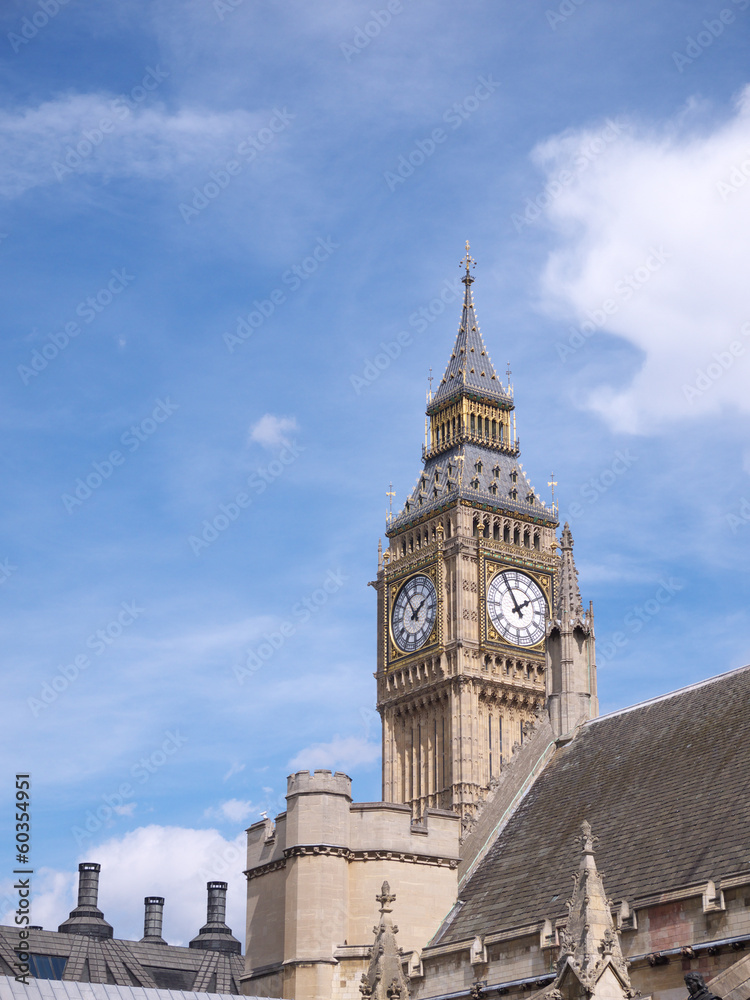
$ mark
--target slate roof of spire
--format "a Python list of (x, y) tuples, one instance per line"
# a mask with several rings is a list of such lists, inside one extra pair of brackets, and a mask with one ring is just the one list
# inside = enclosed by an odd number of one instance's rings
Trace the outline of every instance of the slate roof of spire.
[[(408, 499), (409, 509), (405, 505), (397, 516), (393, 518), (386, 533), (389, 537), (409, 524), (459, 499), (469, 500), (473, 505), (510, 513), (514, 512), (554, 526), (558, 523), (556, 513), (538, 497), (516, 456), (465, 442), (427, 460)], [(476, 468), (481, 462), (481, 472)]]
[(468, 264), (464, 278), (465, 292), (460, 324), (453, 351), (444, 374), (427, 412), (432, 411), (462, 389), (475, 391), (501, 401), (510, 401), (512, 397), (502, 384), (496, 372), (483, 340), (476, 315), (471, 288), (474, 278), (470, 275)]
[(565, 918), (571, 871), (576, 864), (575, 836), (582, 821), (587, 818), (598, 835), (597, 861), (606, 875), (606, 893), (617, 903), (625, 898), (632, 907), (674, 890), (701, 885), (748, 872), (747, 832), (750, 828), (750, 799), (746, 780), (750, 769), (750, 665), (658, 698), (587, 722), (571, 742), (557, 750), (460, 894), (463, 905), (435, 936), (432, 944), (444, 945), (543, 921)]

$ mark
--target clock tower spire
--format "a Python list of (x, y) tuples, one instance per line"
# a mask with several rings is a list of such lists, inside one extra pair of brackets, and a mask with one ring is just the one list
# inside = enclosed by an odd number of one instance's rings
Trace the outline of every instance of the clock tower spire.
[(520, 463), (512, 386), (501, 383), (482, 337), (472, 295), (474, 261), (467, 245), (463, 260), (465, 293), (457, 336), (443, 376), (427, 406), (428, 429), (422, 457), (424, 466), (411, 493), (387, 526), (388, 545), (378, 577), (378, 706), (383, 722), (383, 800), (410, 804), (418, 817), (429, 807), (453, 809), (470, 821), (517, 744), (523, 742), (526, 726), (546, 704), (546, 628), (554, 603), (553, 584), (560, 571), (556, 548), (557, 509), (540, 499)]

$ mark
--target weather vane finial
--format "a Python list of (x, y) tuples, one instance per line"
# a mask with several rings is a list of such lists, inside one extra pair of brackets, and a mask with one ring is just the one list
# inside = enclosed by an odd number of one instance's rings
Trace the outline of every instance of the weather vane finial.
[(470, 267), (476, 267), (476, 261), (470, 256), (470, 245), (468, 239), (465, 244), (466, 248), (466, 253), (464, 258), (460, 261), (460, 265), (465, 266), (465, 276), (464, 281), (468, 280), (470, 283), (474, 280), (470, 274)]
[(559, 484), (554, 479), (554, 471), (551, 474), (551, 479), (547, 485), (551, 487), (552, 495), (552, 505), (554, 509), (555, 503), (555, 487)]
[(391, 482), (389, 485), (389, 491), (386, 492), (386, 495), (389, 499), (389, 509), (387, 513), (387, 521), (389, 525), (393, 518), (392, 503), (393, 499), (396, 495), (393, 489), (393, 485)]

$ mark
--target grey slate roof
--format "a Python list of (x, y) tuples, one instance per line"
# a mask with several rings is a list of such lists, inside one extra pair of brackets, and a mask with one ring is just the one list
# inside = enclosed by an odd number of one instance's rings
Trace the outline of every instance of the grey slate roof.
[(512, 405), (512, 397), (504, 388), (498, 377), (482, 338), (474, 306), (471, 285), (474, 279), (467, 273), (464, 280), (465, 286), (465, 294), (460, 325), (453, 351), (444, 375), (430, 404), (430, 409), (435, 408), (443, 403), (461, 387), (478, 392), (500, 401), (505, 401)]
[[(67, 959), (63, 976), (63, 981), (93, 982), (201, 992), (212, 991), (240, 994), (240, 978), (243, 973), (243, 960), (240, 955), (171, 945), (161, 945), (117, 939), (104, 939), (45, 930), (31, 930), (28, 944), (31, 955), (50, 956)], [(17, 959), (12, 950), (18, 945), (18, 928), (0, 925), (0, 975), (15, 974), (14, 963)]]
[[(390, 524), (387, 533), (390, 537), (412, 522), (447, 504), (455, 503), (459, 499), (467, 499), (474, 505), (483, 505), (503, 512), (516, 513), (557, 525), (557, 515), (539, 499), (516, 456), (476, 444), (464, 443), (428, 459), (408, 499), (409, 509), (405, 506)], [(511, 492), (514, 488), (518, 499), (512, 499)], [(476, 467), (481, 460), (481, 473)], [(514, 471), (516, 476), (515, 484), (512, 478)], [(449, 477), (449, 465), (453, 472)], [(528, 498), (533, 494), (533, 502)]]
[(464, 903), (451, 922), (446, 922), (431, 943), (444, 945), (553, 918), (564, 918), (577, 858), (576, 834), (583, 819), (588, 819), (598, 840), (596, 855), (608, 895), (616, 902), (626, 898), (631, 905), (656, 894), (748, 872), (750, 868), (750, 667), (744, 667), (677, 692), (585, 723), (575, 740), (557, 751), (460, 895)]
[(0, 976), (0, 1000), (235, 1000), (240, 994), (214, 993), (204, 993), (165, 989), (145, 989), (137, 987), (96, 983), (84, 983), (37, 979), (31, 980), (28, 986), (18, 982), (12, 977)]

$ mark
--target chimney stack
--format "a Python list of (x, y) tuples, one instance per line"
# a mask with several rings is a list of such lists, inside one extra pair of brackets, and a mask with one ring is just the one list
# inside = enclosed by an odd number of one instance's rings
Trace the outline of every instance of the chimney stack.
[(161, 945), (168, 944), (162, 937), (162, 925), (163, 919), (164, 897), (149, 896), (144, 899), (145, 908), (144, 931), (144, 935), (140, 942)]
[(241, 954), (241, 943), (232, 934), (231, 929), (225, 924), (226, 910), (226, 895), (229, 883), (217, 881), (207, 882), (208, 901), (207, 906), (207, 922), (200, 930), (197, 936), (190, 941), (189, 947), (199, 949)]
[(113, 938), (113, 927), (104, 920), (102, 911), (98, 908), (98, 893), (100, 864), (84, 862), (79, 865), (78, 905), (71, 912), (68, 919), (58, 927), (58, 932), (72, 934), (78, 934), (98, 938)]

